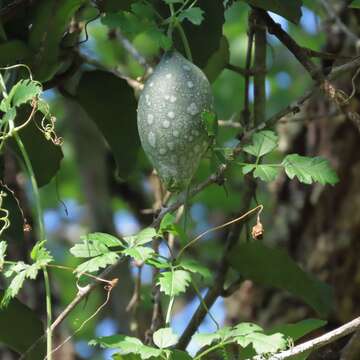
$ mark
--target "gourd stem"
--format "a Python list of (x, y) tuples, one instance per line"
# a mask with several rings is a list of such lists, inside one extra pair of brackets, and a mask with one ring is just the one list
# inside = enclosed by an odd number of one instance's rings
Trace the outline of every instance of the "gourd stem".
[(190, 47), (184, 30), (182, 26), (178, 20), (176, 18), (176, 26), (179, 33), (185, 50), (186, 56), (187, 57), (189, 61), (193, 62), (193, 60)]

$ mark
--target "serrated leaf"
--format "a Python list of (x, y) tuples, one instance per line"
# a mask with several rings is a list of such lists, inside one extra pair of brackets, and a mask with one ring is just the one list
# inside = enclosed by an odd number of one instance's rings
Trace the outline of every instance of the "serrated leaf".
[(46, 241), (45, 240), (37, 243), (33, 248), (30, 255), (31, 255), (31, 259), (36, 263), (36, 266), (40, 268), (44, 266), (53, 261), (53, 258), (49, 251), (44, 247)]
[(16, 296), (22, 287), (24, 282), (26, 278), (26, 271), (22, 271), (17, 274), (14, 277), (10, 283), (8, 288), (5, 291), (1, 300), (0, 307), (1, 308), (5, 307), (9, 304), (10, 300)]
[(193, 8), (189, 8), (181, 12), (178, 17), (179, 20), (182, 21), (185, 19), (189, 20), (189, 21), (195, 25), (200, 25), (204, 19), (203, 15), (204, 13), (204, 11), (199, 7), (191, 7)]
[(301, 7), (302, 5), (302, 0), (293, 0), (289, 1), (279, 0), (242, 0), (249, 4), (249, 5), (273, 12), (293, 22), (293, 23), (298, 24), (302, 15)]
[(28, 102), (34, 98), (38, 97), (42, 91), (42, 87), (40, 83), (36, 81), (29, 79), (22, 79), (17, 83), (13, 86), (6, 100), (8, 107), (17, 107)]
[(156, 331), (153, 335), (153, 340), (155, 345), (162, 349), (170, 347), (174, 345), (178, 342), (178, 337), (177, 335), (173, 333), (172, 329), (168, 327), (169, 328), (162, 328)]
[[(245, 279), (249, 279), (266, 286), (271, 286), (283, 289), (302, 299), (322, 316), (326, 316), (331, 311), (333, 298), (331, 288), (326, 284), (318, 280), (310, 274), (302, 270), (288, 255), (285, 251), (275, 248), (271, 248), (260, 242), (241, 243), (230, 256), (230, 262), (233, 268), (237, 270)], [(253, 265), (258, 263), (258, 267)]]
[(155, 236), (156, 238), (157, 234), (157, 233), (155, 229), (151, 227), (149, 227), (140, 231), (135, 237), (135, 244), (138, 245), (144, 245), (152, 241)]
[(196, 342), (197, 345), (201, 348), (205, 346), (211, 345), (214, 341), (217, 341), (221, 339), (221, 336), (215, 332), (216, 333), (198, 333), (194, 335), (193, 334), (192, 340)]
[(5, 259), (6, 254), (7, 244), (5, 241), (0, 241), (0, 271), (2, 271)]
[(265, 182), (269, 182), (275, 180), (278, 174), (278, 167), (275, 167), (270, 165), (262, 164), (258, 164), (255, 168), (253, 175), (255, 178), (259, 178)]
[(142, 359), (148, 359), (152, 357), (158, 357), (162, 354), (162, 350), (150, 347), (143, 344), (140, 340), (136, 338), (123, 335), (114, 335), (110, 336), (100, 337), (90, 341), (89, 344), (93, 346), (98, 345), (104, 348), (119, 349), (121, 355), (134, 354), (139, 354)]
[(334, 170), (330, 167), (329, 163), (326, 159), (319, 157), (309, 157), (301, 156), (297, 154), (291, 154), (286, 156), (282, 163), (285, 169), (287, 175), (291, 180), (296, 176), (300, 182), (307, 184), (311, 184), (313, 182), (318, 182), (324, 185), (329, 184), (334, 185), (340, 180)]
[(182, 259), (179, 264), (183, 269), (200, 275), (205, 279), (210, 279), (212, 276), (210, 270), (198, 262), (192, 259)]
[(264, 130), (254, 134), (252, 137), (252, 143), (243, 147), (244, 151), (258, 158), (267, 154), (274, 150), (278, 144), (278, 136), (272, 131), (268, 130)]
[(70, 250), (71, 254), (76, 257), (83, 258), (88, 258), (93, 257), (107, 253), (110, 251), (109, 248), (114, 247), (123, 247), (123, 243), (117, 238), (109, 234), (97, 232), (81, 236), (83, 243), (75, 244)]
[(109, 252), (102, 255), (100, 255), (89, 260), (79, 265), (75, 270), (75, 272), (79, 273), (88, 272), (95, 272), (102, 268), (104, 268), (108, 266), (108, 265), (112, 265), (116, 263), (119, 257), (119, 255), (114, 252)]
[(243, 336), (249, 334), (253, 332), (262, 332), (263, 330), (259, 325), (252, 323), (245, 322), (237, 325), (232, 329), (232, 336)]
[(125, 354), (127, 351), (142, 345), (144, 344), (137, 338), (124, 335), (110, 335), (112, 336), (107, 336), (99, 337), (90, 341), (89, 340), (89, 345), (94, 346), (98, 345), (99, 346), (103, 348), (120, 349), (124, 351)]
[(274, 353), (278, 351), (286, 349), (287, 345), (287, 342), (283, 334), (278, 333), (270, 335), (266, 335), (262, 333), (258, 332), (253, 332), (245, 336), (246, 341), (251, 342), (257, 354), (270, 353)]
[(128, 248), (122, 251), (123, 254), (129, 256), (135, 260), (137, 261), (144, 262), (153, 257), (155, 253), (155, 252), (152, 248), (140, 246), (135, 246), (137, 247)]
[(161, 273), (157, 282), (157, 285), (160, 285), (160, 290), (164, 293), (169, 296), (175, 296), (181, 293), (185, 292), (191, 280), (191, 276), (190, 276), (189, 272), (182, 270), (175, 270), (173, 271), (167, 271)]

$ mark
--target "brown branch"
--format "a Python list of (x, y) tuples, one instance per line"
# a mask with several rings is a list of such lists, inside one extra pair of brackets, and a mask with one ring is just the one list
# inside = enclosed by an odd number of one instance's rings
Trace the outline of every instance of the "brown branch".
[(269, 356), (265, 357), (260, 355), (253, 357), (253, 360), (280, 360), (287, 359), (294, 356), (298, 355), (303, 354), (308, 351), (314, 351), (347, 335), (354, 332), (360, 328), (360, 317), (357, 318), (338, 328), (316, 338), (305, 342), (294, 347), (288, 350), (284, 351), (274, 354), (270, 357)]

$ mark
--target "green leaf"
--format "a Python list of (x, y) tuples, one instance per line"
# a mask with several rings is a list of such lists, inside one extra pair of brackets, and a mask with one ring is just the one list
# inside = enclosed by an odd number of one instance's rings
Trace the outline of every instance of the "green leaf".
[(217, 116), (214, 112), (208, 111), (204, 111), (201, 113), (201, 117), (203, 125), (209, 137), (216, 137), (218, 130), (218, 125)]
[(276, 326), (271, 329), (266, 333), (270, 334), (278, 332), (290, 337), (295, 341), (310, 333), (315, 330), (320, 328), (326, 325), (327, 321), (322, 320), (318, 319), (306, 319), (293, 324), (285, 324)]
[(213, 276), (212, 275), (209, 269), (202, 265), (198, 262), (192, 259), (181, 259), (179, 266), (183, 268), (183, 269), (200, 275), (205, 279), (209, 279)]
[(190, 276), (189, 272), (182, 270), (175, 270), (173, 271), (169, 271), (161, 273), (158, 280), (157, 285), (160, 285), (160, 290), (169, 296), (175, 296), (186, 291), (187, 286), (188, 286), (191, 280), (191, 276)]
[(5, 43), (0, 44), (0, 66), (2, 67), (18, 63), (22, 63), (24, 59), (29, 58), (32, 54), (30, 49), (26, 43), (22, 41), (18, 40), (12, 40)]
[(119, 257), (119, 255), (114, 252), (109, 252), (102, 255), (100, 255), (89, 260), (79, 265), (75, 270), (75, 272), (79, 273), (88, 272), (95, 272), (102, 268), (104, 268), (108, 266), (108, 265), (112, 265), (116, 263)]
[(157, 237), (157, 233), (155, 229), (151, 227), (148, 227), (139, 232), (135, 237), (135, 244), (138, 245), (143, 245), (148, 243), (152, 241), (154, 237)]
[(153, 335), (153, 340), (155, 345), (162, 349), (170, 347), (174, 345), (178, 342), (178, 337), (177, 335), (173, 333), (172, 329), (168, 327), (169, 328), (162, 328), (156, 331)]
[(307, 184), (311, 184), (313, 182), (318, 182), (324, 185), (329, 184), (334, 185), (340, 180), (334, 170), (330, 167), (329, 163), (326, 159), (319, 157), (307, 157), (301, 156), (297, 154), (291, 154), (286, 156), (282, 163), (285, 168), (285, 172), (290, 179), (292, 179), (296, 176), (300, 182)]
[(265, 182), (269, 182), (275, 180), (278, 174), (279, 169), (278, 168), (270, 165), (262, 164), (257, 164), (255, 170), (253, 174), (255, 178), (259, 178)]
[(11, 299), (15, 297), (18, 293), (22, 287), (26, 278), (27, 272), (26, 274), (26, 270), (23, 270), (16, 274), (10, 283), (3, 296), (1, 300), (0, 307), (2, 309), (8, 305)]
[[(213, 53), (215, 53), (219, 48), (223, 33), (223, 26), (225, 21), (224, 14), (224, 8), (223, 1), (198, 0), (196, 5), (202, 9), (204, 13), (203, 15), (204, 19), (201, 24), (201, 26), (195, 25), (188, 21), (183, 22), (184, 30), (188, 38), (191, 51), (194, 63), (201, 68), (205, 67)], [(175, 38), (174, 43), (174, 47), (180, 51), (185, 55), (185, 51), (180, 37), (177, 33), (174, 33)]]
[[(137, 106), (133, 91), (126, 81), (104, 71), (94, 71), (84, 73), (80, 80), (77, 92), (79, 101), (92, 120), (94, 121), (107, 142), (115, 158), (120, 177), (128, 177), (131, 172), (135, 168), (138, 151), (140, 147), (140, 142), (137, 129), (136, 114), (136, 110)], [(99, 84), (106, 84), (106, 91), (100, 91)]]
[[(44, 333), (44, 328), (42, 323), (34, 311), (16, 299), (13, 299), (6, 308), (0, 310), (0, 343), (21, 354), (30, 348)], [(37, 360), (45, 357), (45, 341), (40, 341), (26, 357), (27, 360)], [(0, 290), (0, 297), (4, 296), (4, 292)], [(8, 326), (11, 324), (17, 324), (20, 326)]]
[(229, 62), (230, 58), (229, 42), (225, 36), (222, 36), (218, 50), (212, 54), (203, 70), (207, 77), (211, 83), (215, 81), (220, 74)]
[(153, 257), (155, 253), (155, 252), (152, 248), (140, 246), (135, 246), (137, 247), (128, 248), (122, 251), (123, 254), (129, 256), (135, 260), (137, 261), (144, 262)]
[(200, 25), (204, 19), (203, 14), (205, 13), (204, 12), (201, 8), (197, 7), (191, 7), (193, 8), (189, 8), (181, 12), (178, 17), (179, 21), (183, 21), (185, 19), (189, 20), (192, 24), (196, 25)]
[(166, 233), (170, 233), (176, 237), (178, 237), (180, 240), (181, 245), (184, 246), (187, 242), (187, 236), (185, 232), (179, 225), (175, 223), (176, 219), (174, 215), (167, 213), (163, 218), (160, 224), (159, 230), (158, 233), (162, 236), (166, 235), (164, 234)]
[(177, 351), (176, 349), (171, 351), (170, 359), (168, 360), (191, 360), (193, 359), (188, 353), (184, 351), (178, 350)]
[(232, 336), (242, 336), (247, 335), (253, 332), (262, 332), (263, 330), (259, 325), (252, 323), (244, 322), (235, 326), (232, 331)]
[(143, 344), (140, 340), (136, 338), (123, 335), (114, 335), (110, 336), (100, 337), (90, 341), (88, 345), (96, 346), (94, 345), (99, 345), (104, 348), (119, 349), (120, 351), (120, 355), (135, 354), (139, 354), (142, 359), (150, 359), (151, 357), (155, 357), (161, 356), (162, 350), (150, 347)]
[(167, 4), (169, 4), (182, 3), (185, 1), (183, 0), (162, 0)]
[[(17, 112), (15, 108), (10, 108), (6, 110), (3, 111), (6, 111), (1, 121), (3, 125), (9, 122), (11, 122), (15, 120)], [(7, 105), (5, 103), (4, 106), (2, 101), (1, 105), (2, 105), (6, 108)], [(6, 101), (6, 99), (3, 99), (3, 101)]]
[(242, 169), (242, 173), (245, 175), (249, 173), (255, 169), (256, 168), (256, 164), (247, 164), (245, 165), (244, 165)]
[(5, 241), (0, 241), (0, 271), (2, 271), (5, 259), (6, 254), (7, 244)]
[(124, 335), (113, 335), (109, 336), (99, 337), (90, 341), (89, 340), (89, 345), (94, 346), (99, 346), (103, 348), (120, 349), (125, 353), (128, 351), (143, 345), (143, 343), (137, 338)]
[(87, 0), (39, 0), (34, 5), (34, 15), (32, 18), (32, 27), (30, 28), (29, 45), (36, 55), (31, 59), (32, 63), (31, 67), (35, 74), (35, 78), (42, 82), (51, 79), (60, 68), (61, 64), (59, 60), (59, 55), (61, 48), (61, 41), (70, 24), (71, 20), (77, 11)]
[(349, 6), (351, 8), (359, 8), (360, 10), (360, 0), (353, 0)]
[(286, 349), (287, 345), (287, 342), (283, 334), (278, 333), (271, 335), (266, 335), (262, 333), (258, 332), (253, 332), (248, 334), (244, 337), (245, 341), (240, 345), (244, 347), (251, 343), (255, 350), (257, 354), (270, 353), (274, 353), (278, 351)]
[(44, 247), (44, 246), (46, 242), (44, 239), (44, 241), (38, 242), (33, 248), (30, 255), (31, 255), (31, 259), (36, 262), (36, 266), (40, 268), (46, 265), (54, 260), (52, 256), (48, 250)]
[(331, 288), (327, 285), (302, 270), (283, 250), (270, 248), (259, 242), (242, 243), (232, 253), (230, 257), (231, 264), (244, 278), (252, 280), (266, 286), (272, 286), (286, 290), (298, 297), (302, 299), (322, 316), (326, 316), (331, 311), (333, 298)]
[(264, 130), (254, 134), (252, 137), (252, 144), (244, 146), (244, 151), (258, 158), (267, 154), (274, 150), (278, 145), (278, 136), (272, 131), (268, 130)]
[(198, 346), (201, 348), (205, 346), (211, 345), (212, 343), (221, 339), (221, 338), (220, 334), (216, 333), (198, 333), (193, 335), (192, 339), (196, 344)]
[(249, 5), (273, 12), (291, 21), (296, 24), (298, 24), (302, 15), (301, 8), (302, 4), (302, 0), (293, 0), (289, 1), (279, 0), (242, 0), (249, 4)]
[(81, 244), (75, 244), (70, 250), (71, 254), (76, 257), (83, 258), (88, 258), (93, 257), (107, 253), (111, 250), (108, 249), (111, 247), (123, 247), (122, 242), (117, 238), (109, 234), (97, 232), (81, 236), (83, 243)]
[(42, 86), (39, 82), (28, 79), (22, 79), (13, 86), (10, 91), (8, 97), (1, 102), (0, 110), (5, 111), (12, 107), (18, 107), (22, 105), (39, 96), (42, 92)]

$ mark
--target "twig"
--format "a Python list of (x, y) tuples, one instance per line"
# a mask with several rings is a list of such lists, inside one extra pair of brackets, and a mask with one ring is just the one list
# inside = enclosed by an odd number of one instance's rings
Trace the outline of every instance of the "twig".
[(258, 356), (253, 357), (253, 360), (281, 360), (289, 358), (298, 355), (302, 354), (308, 351), (314, 351), (345, 336), (360, 329), (360, 317), (357, 318), (338, 328), (316, 338), (305, 342), (296, 346), (291, 349), (284, 351), (275, 354), (270, 357)]

